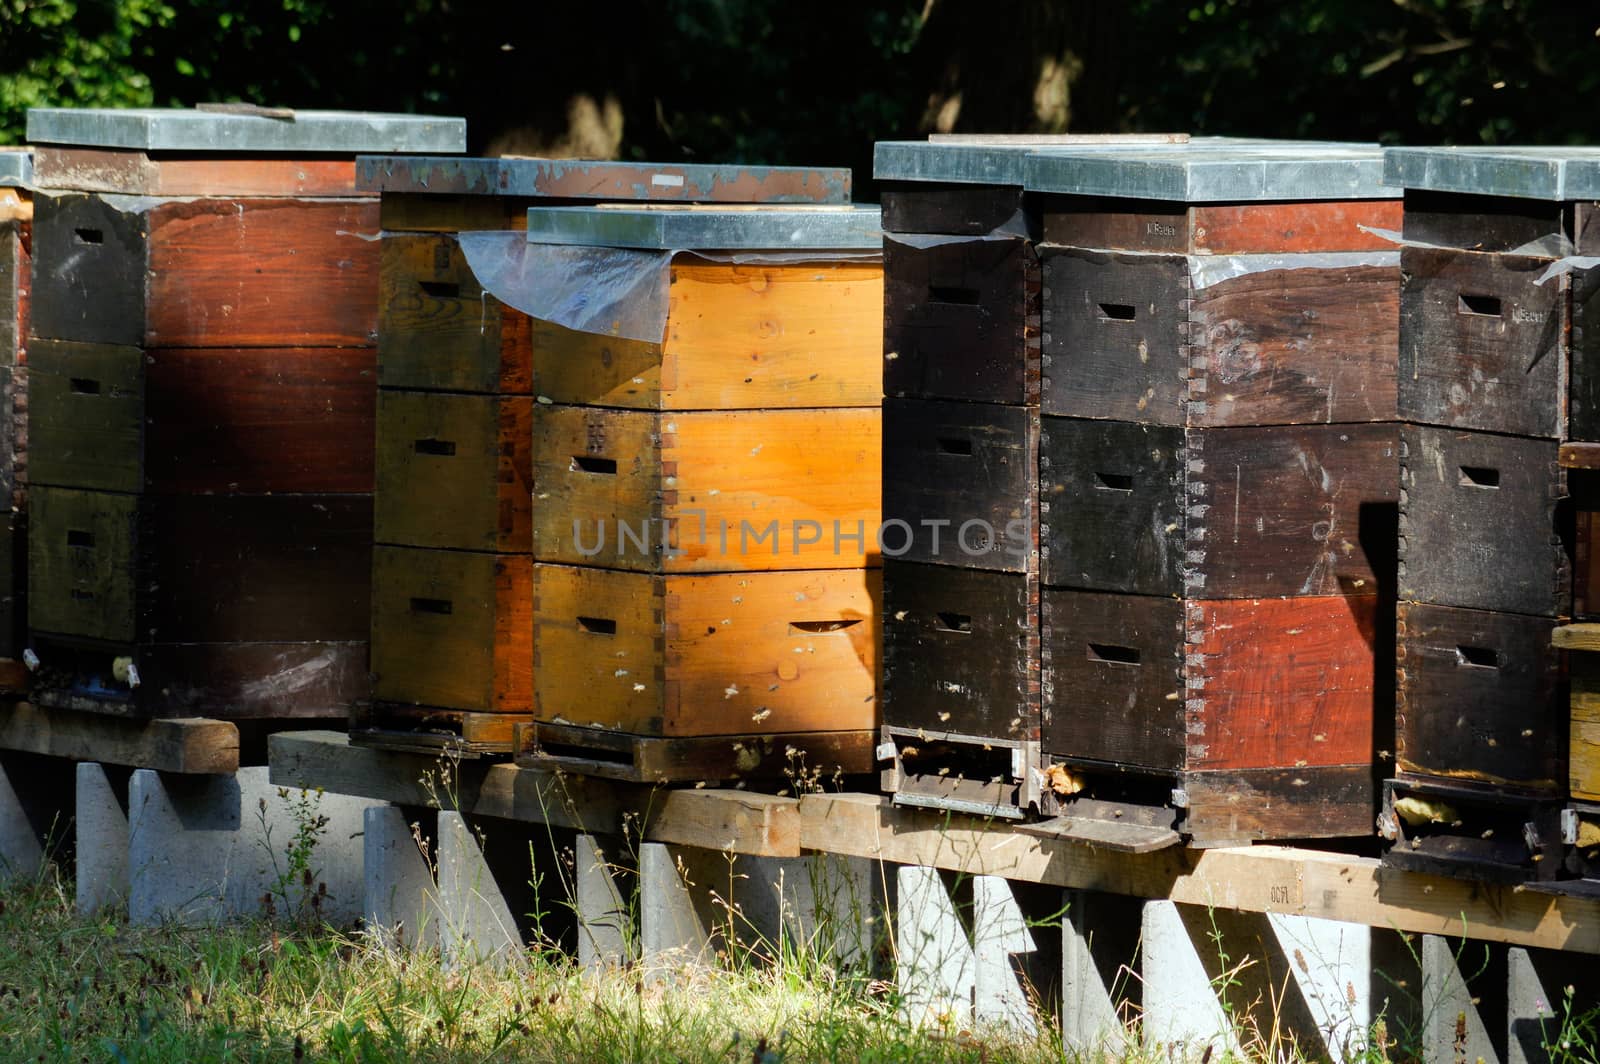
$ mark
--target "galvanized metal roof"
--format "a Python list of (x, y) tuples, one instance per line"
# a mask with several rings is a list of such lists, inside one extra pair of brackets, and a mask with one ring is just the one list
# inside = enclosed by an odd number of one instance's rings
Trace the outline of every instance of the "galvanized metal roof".
[(675, 208), (541, 207), (528, 210), (527, 242), (536, 243), (662, 250), (849, 250), (882, 248), (881, 212), (875, 207), (780, 207), (769, 208)]
[(1301, 201), (1398, 198), (1395, 189), (1382, 185), (1382, 155), (1377, 145), (1359, 146), (1329, 143), (1277, 144), (1265, 143), (1191, 147), (1187, 150), (1122, 152), (1111, 153), (1042, 151), (1030, 154), (1024, 162), (1024, 180), (1027, 191), (1185, 202)]
[(32, 187), (32, 150), (28, 148), (16, 149), (0, 148), (0, 187)]
[(357, 159), (357, 189), (368, 192), (564, 198), (568, 199), (754, 203), (758, 202), (846, 204), (851, 201), (851, 169), (847, 168), (773, 167), (528, 158), (470, 158), (443, 156), (362, 156)]
[(460, 152), (465, 150), (465, 122), (464, 118), (363, 112), (317, 111), (269, 111), (257, 113), (204, 109), (94, 109), (32, 108), (27, 113), (27, 137), (31, 143), (153, 151), (277, 153), (282, 152), (353, 154), (363, 152)]
[(1384, 181), (1393, 186), (1410, 189), (1560, 201), (1600, 199), (1600, 147), (1470, 147), (1392, 148), (1384, 152)]

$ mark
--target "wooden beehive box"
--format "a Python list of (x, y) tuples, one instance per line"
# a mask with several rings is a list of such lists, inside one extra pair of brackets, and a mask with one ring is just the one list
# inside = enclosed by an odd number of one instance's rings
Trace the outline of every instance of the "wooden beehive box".
[[(723, 750), (729, 745), (718, 737), (751, 737), (752, 758), (762, 736), (779, 751), (777, 762), (763, 761), (765, 772), (781, 766), (783, 745), (810, 743), (853, 773), (870, 770), (875, 731), (880, 634), (876, 622), (880, 593), (879, 575), (871, 570), (665, 575), (539, 564), (536, 568), (534, 687), (539, 744), (605, 750), (617, 736), (702, 741), (699, 750)], [(672, 778), (697, 778), (694, 760), (688, 759)], [(756, 774), (753, 759), (743, 774)]]
[(0, 658), (20, 658), (26, 634), (25, 580), (26, 559), (27, 345), (31, 282), (32, 154), (28, 149), (0, 151)]
[(1593, 256), (1600, 244), (1600, 152), (1593, 147), (1390, 149), (1386, 154), (1386, 180), (1406, 191), (1405, 237), (1419, 245), (1403, 251), (1401, 402), (1405, 418), (1421, 423), (1550, 438), (1600, 440), (1600, 373), (1596, 367), (1595, 295), (1600, 275), (1583, 263), (1557, 263), (1567, 256)]
[(371, 546), (378, 256), (376, 199), (356, 192), (354, 158), (359, 150), (460, 150), (465, 124), (459, 119), (227, 108), (196, 111), (32, 111), (29, 135), (38, 143), (37, 293), (29, 320), (41, 370), (32, 384), (40, 465), (39, 543), (30, 560), (30, 626), (41, 661), (33, 694), (47, 704), (135, 714), (200, 713), (240, 717), (343, 716), (351, 701), (365, 694)]
[(540, 408), (534, 427), (534, 554), (537, 560), (662, 572), (723, 572), (735, 570), (860, 568), (875, 556), (880, 510), (880, 413), (871, 407), (810, 410), (655, 412), (554, 406)]
[[(39, 486), (30, 496), (29, 618), (32, 640), (42, 660), (32, 697), (43, 704), (142, 715), (337, 716), (365, 690), (371, 504), (361, 495), (137, 495)], [(142, 680), (135, 688), (116, 658), (131, 659)]]

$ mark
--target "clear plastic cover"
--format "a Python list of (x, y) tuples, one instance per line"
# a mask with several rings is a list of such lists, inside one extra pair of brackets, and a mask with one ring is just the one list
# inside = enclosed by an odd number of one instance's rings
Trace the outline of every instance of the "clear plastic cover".
[(810, 262), (879, 261), (882, 252), (869, 250), (743, 252), (665, 251), (531, 244), (522, 232), (481, 231), (460, 233), (459, 242), (471, 270), (485, 292), (529, 316), (581, 332), (658, 343), (665, 337), (671, 264), (680, 255), (740, 265), (779, 265)]
[(1399, 251), (1360, 251), (1356, 252), (1269, 254), (1205, 256), (1193, 255), (1188, 257), (1188, 265), (1193, 289), (1199, 290), (1242, 276), (1260, 272), (1305, 269), (1345, 269), (1368, 266), (1399, 267)]

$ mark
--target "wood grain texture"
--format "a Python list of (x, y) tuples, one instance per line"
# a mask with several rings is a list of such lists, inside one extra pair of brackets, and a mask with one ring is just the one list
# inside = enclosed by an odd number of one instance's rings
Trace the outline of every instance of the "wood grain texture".
[(155, 154), (129, 149), (103, 149), (41, 145), (34, 148), (35, 183), (51, 189), (167, 197), (351, 197), (355, 195), (355, 163), (353, 158), (285, 158), (250, 156)]
[(34, 479), (43, 484), (129, 492), (148, 490), (164, 493), (368, 492), (373, 484), (371, 447), (376, 393), (371, 349), (142, 349), (57, 341), (37, 341), (31, 386), (35, 459)]
[(261, 200), (240, 202), (205, 200), (165, 204), (149, 212), (149, 278), (145, 346), (369, 346), (376, 340), (379, 261), (377, 205), (371, 201)]
[(0, 748), (77, 761), (90, 761), (185, 774), (233, 774), (239, 769), (239, 728), (232, 722), (202, 719), (153, 720), (134, 723), (103, 716), (60, 710), (46, 711), (25, 702), (0, 707)]
[(372, 506), (368, 497), (345, 495), (206, 496), (138, 496), (42, 487), (33, 494), (33, 549), (30, 553), (30, 625), (35, 631), (94, 638), (125, 644), (211, 642), (365, 641), (368, 629)]
[(325, 790), (410, 806), (454, 808), (470, 814), (618, 836), (630, 822), (645, 841), (680, 844), (732, 853), (793, 857), (800, 855), (798, 802), (793, 798), (729, 789), (660, 789), (579, 776), (522, 769), (512, 765), (465, 761), (451, 768), (457, 776), (454, 787), (439, 787), (437, 758), (423, 754), (394, 752), (351, 745), (346, 734), (326, 731), (299, 731), (274, 734), (269, 740), (271, 781), (275, 786)]
[(516, 760), (519, 767), (659, 785), (692, 782), (698, 785), (720, 781), (780, 780), (792, 773), (816, 771), (821, 779), (864, 776), (873, 766), (876, 734), (871, 730), (681, 737), (649, 737), (620, 734), (594, 729), (535, 722), (518, 728), (521, 738)]
[(1371, 835), (1377, 805), (1378, 789), (1369, 763), (1351, 765), (1236, 772), (1196, 772), (1185, 775), (1181, 783), (1190, 804), (1183, 825), (1195, 845), (1206, 846), (1289, 839), (1358, 838)]
[(1043, 300), (1043, 409), (1051, 414), (1173, 425), (1183, 425), (1189, 367), (1183, 359), (1191, 294), (1186, 261), (1183, 257), (1047, 247), (1040, 248), (1044, 288), (1048, 293)]
[(1021, 187), (931, 183), (927, 182), (881, 182), (879, 186), (883, 228), (886, 232), (980, 236), (1025, 219), (1023, 193)]
[(1394, 512), (1399, 472), (1397, 427), (1383, 424), (1228, 428), (1178, 430), (1081, 419), (1046, 418), (1041, 467), (1043, 512), (1042, 557), (1046, 585), (1098, 590), (1219, 598), (1289, 595), (1371, 594), (1394, 576)]
[(1519, 792), (1558, 793), (1566, 782), (1567, 703), (1559, 653), (1551, 645), (1552, 619), (1402, 602), (1399, 608), (1397, 643), (1397, 770), (1464, 785)]
[(1250, 254), (1390, 250), (1394, 245), (1366, 229), (1400, 230), (1402, 218), (1401, 200), (1378, 200), (1184, 205), (1171, 202), (1072, 196), (1046, 197), (1042, 205), (1044, 239), (1047, 243), (1114, 250), (1212, 254)]
[(1052, 758), (1078, 763), (1092, 762), (1161, 771), (1234, 771), (1370, 764), (1374, 750), (1375, 662), (1380, 658), (1375, 597), (1311, 596), (1300, 598), (1183, 601), (1153, 597), (1045, 590), (1044, 601), (1045, 749)]
[(1038, 411), (1026, 407), (913, 399), (885, 399), (883, 411), (883, 545), (885, 554), (910, 561), (1014, 572), (1037, 572), (1039, 425)]
[(642, 735), (697, 736), (870, 729), (876, 726), (881, 632), (877, 620), (882, 586), (877, 572), (864, 570), (665, 576), (539, 564), (535, 574), (534, 649), (535, 714), (540, 721)]
[(1183, 586), (1185, 531), (1189, 512), (1186, 432), (1181, 428), (1116, 421), (1044, 417), (1040, 455), (1041, 571), (1045, 586), (1123, 592), (1145, 595), (1172, 595)]
[(982, 818), (894, 806), (888, 797), (864, 794), (815, 794), (800, 798), (801, 842), (805, 848), (901, 864), (918, 864), (968, 875), (994, 875), (1016, 880), (1174, 901), (1208, 908), (1303, 915), (1375, 927), (1600, 954), (1600, 900), (1390, 870), (1374, 858), (1271, 845), (1195, 850), (1172, 848), (1153, 853), (1130, 855), (1084, 846), (1071, 840), (1025, 835)]
[(525, 554), (532, 550), (532, 455), (534, 401), (531, 396), (472, 395), (384, 390), (378, 398), (375, 510), (376, 542), (395, 545)]
[(1389, 266), (1326, 267), (1289, 256), (1282, 268), (1257, 270), (1194, 289), (1189, 276), (1190, 261), (1180, 256), (1049, 248), (1044, 252), (1046, 361), (1043, 402), (1045, 413), (1165, 424), (1198, 426), (1331, 423), (1395, 420), (1398, 272)]
[(378, 546), (373, 551), (372, 663), (374, 697), (387, 701), (490, 713), (530, 713), (532, 705), (533, 612), (533, 565), (527, 556)]
[(26, 512), (0, 513), (0, 656), (20, 660), (28, 640), (27, 601), (28, 559), (27, 540), (28, 525)]
[(28, 308), (31, 283), (31, 222), (17, 219), (0, 222), (0, 366), (9, 367), (26, 363), (26, 344), (29, 331)]
[(1402, 418), (1425, 424), (1554, 438), (1565, 434), (1568, 375), (1568, 320), (1566, 292), (1560, 283), (1533, 284), (1549, 265), (1548, 258), (1407, 247), (1403, 248), (1399, 362), (1399, 399)]
[(34, 332), (43, 338), (150, 347), (370, 346), (376, 335), (378, 258), (376, 202), (359, 200), (209, 199), (153, 201), (69, 193), (38, 197), (35, 228), (43, 269), (36, 281)]
[(885, 314), (883, 333), (883, 391), (892, 396), (1019, 404), (1037, 403), (1039, 391), (1039, 263), (1032, 244), (1019, 237), (977, 238), (920, 247), (890, 239), (884, 242)]
[(1174, 598), (1045, 589), (1042, 593), (1043, 746), (1052, 759), (1097, 762), (1179, 772), (1186, 764), (1184, 685), (1184, 603)]
[(1561, 503), (1566, 494), (1566, 473), (1559, 468), (1557, 442), (1407, 425), (1402, 431), (1399, 563), (1399, 595), (1404, 600), (1553, 617), (1567, 612), (1571, 602), (1572, 517)]
[(1021, 741), (1039, 739), (1039, 605), (1036, 581), (1021, 573), (1004, 573), (886, 559), (883, 572), (883, 722), (887, 725)]
[[(655, 412), (541, 405), (533, 424), (534, 552), (538, 560), (654, 571), (681, 572), (859, 567), (875, 563), (881, 492), (881, 415), (877, 409)], [(663, 521), (671, 531), (668, 544), (662, 544)]]
[(1600, 659), (1591, 651), (1568, 654), (1570, 686), (1569, 711), (1570, 715), (1568, 791), (1572, 798), (1587, 801), (1600, 801)]
[[(128, 717), (300, 720), (307, 719), (343, 719), (350, 704), (369, 696), (366, 641), (339, 641), (204, 643), (151, 643), (134, 647), (35, 634), (32, 641), (43, 663), (30, 696), (38, 706)], [(134, 655), (144, 683), (134, 692), (115, 676), (114, 656)]]
[(378, 315), (379, 384), (386, 388), (438, 390), (496, 394), (529, 394), (532, 389), (532, 349), (537, 323), (484, 292), (471, 270), (453, 233), (427, 235), (386, 232), (381, 240)]
[(790, 265), (740, 265), (678, 257), (670, 268), (667, 320), (663, 342), (652, 344), (544, 326), (534, 346), (534, 372), (539, 395), (559, 403), (660, 410), (687, 410), (877, 406), (882, 395), (883, 267), (877, 263), (818, 262)]

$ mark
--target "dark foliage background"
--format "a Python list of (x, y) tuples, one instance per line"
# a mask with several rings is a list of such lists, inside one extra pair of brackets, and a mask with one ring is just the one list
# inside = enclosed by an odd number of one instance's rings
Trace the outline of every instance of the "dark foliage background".
[(25, 109), (35, 105), (182, 105), (226, 99), (299, 107), (429, 111), (467, 116), (472, 150), (786, 163), (849, 163), (865, 179), (874, 141), (943, 130), (1001, 132), (1179, 131), (1420, 143), (1584, 142), (1595, 139), (1593, 100), (1600, 85), (1600, 4), (1568, 0), (1069, 0), (624, 0), (507, 5), (476, 0), (0, 0), (0, 143), (23, 139)]

